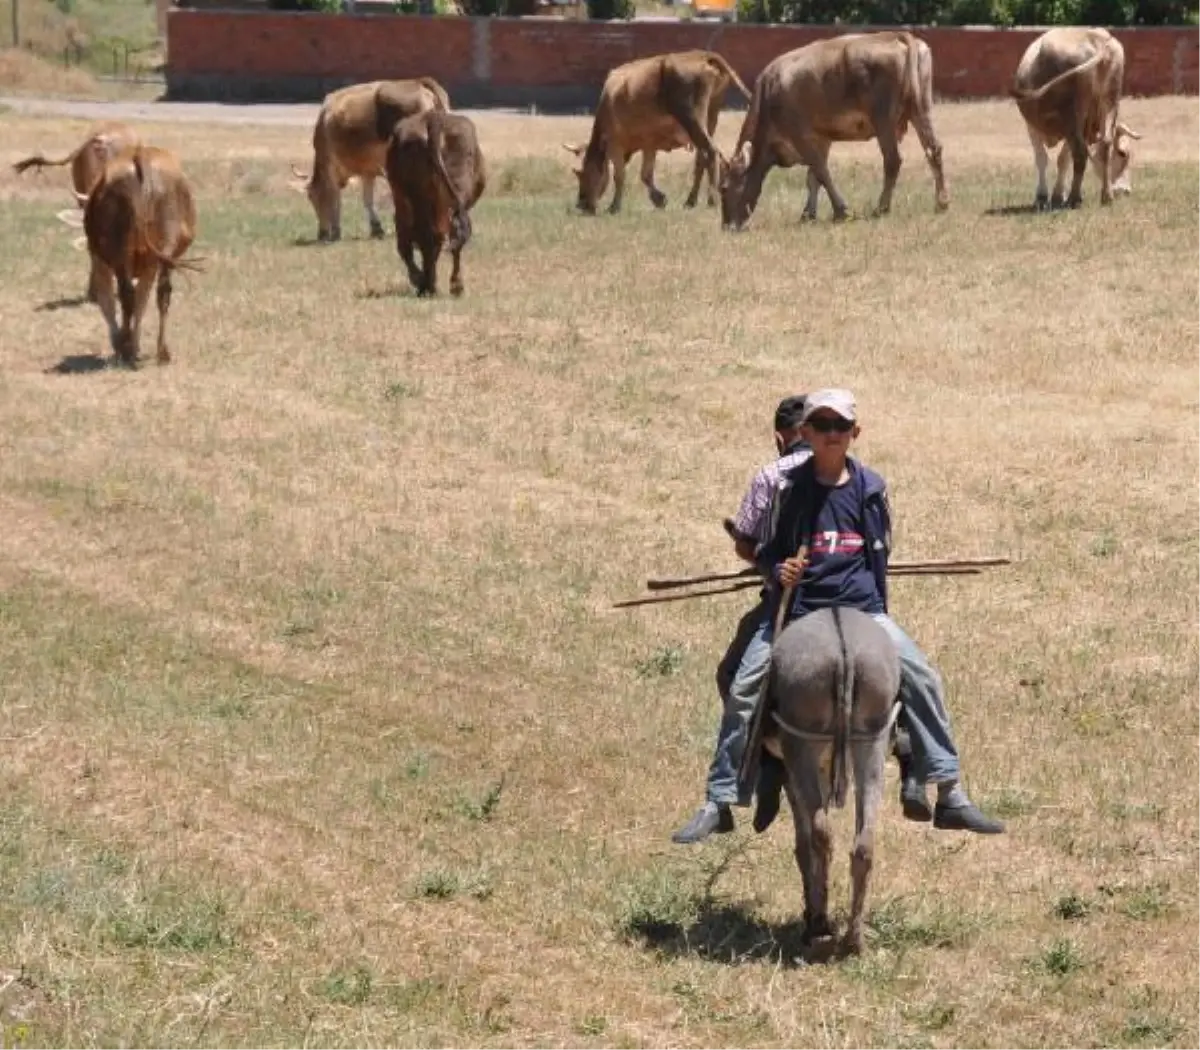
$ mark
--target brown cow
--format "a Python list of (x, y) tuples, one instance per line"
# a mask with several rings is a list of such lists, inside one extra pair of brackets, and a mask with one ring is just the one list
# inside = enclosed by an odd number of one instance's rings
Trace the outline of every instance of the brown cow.
[[(74, 192), (80, 207), (102, 173), (109, 159), (125, 149), (136, 147), (141, 142), (138, 134), (129, 124), (106, 120), (93, 126), (82, 143), (67, 156), (56, 160), (49, 160), (40, 153), (13, 164), (18, 175), (32, 167), (40, 170), (45, 167), (70, 165)], [(96, 302), (96, 290), (90, 280), (86, 299)]]
[(722, 223), (725, 228), (743, 229), (755, 209), (765, 176), (772, 166), (808, 165), (805, 219), (815, 219), (819, 189), (823, 187), (831, 200), (836, 220), (847, 216), (847, 205), (833, 184), (827, 161), (832, 142), (877, 139), (884, 162), (884, 185), (877, 209), (879, 215), (888, 213), (902, 161), (899, 145), (912, 122), (934, 176), (936, 209), (942, 211), (949, 205), (942, 160), (942, 148), (932, 124), (932, 58), (928, 45), (904, 31), (865, 34), (849, 34), (821, 40), (778, 56), (760, 73), (732, 162), (721, 172)]
[[(87, 198), (83, 218), (98, 305), (108, 325), (111, 345), (120, 363), (137, 366), (140, 326), (153, 284), (157, 281), (158, 332), (157, 360), (160, 365), (171, 360), (164, 334), (172, 291), (171, 276), (175, 268), (198, 269), (195, 263), (181, 259), (196, 235), (196, 214), (192, 192), (173, 152), (146, 145), (123, 151), (110, 160)], [(120, 298), (121, 324), (117, 324), (116, 299)]]
[(449, 111), (449, 98), (443, 87), (433, 78), (424, 77), (410, 80), (376, 81), (349, 86), (327, 94), (320, 109), (313, 134), (314, 165), (310, 176), (306, 176), (292, 168), (296, 177), (306, 180), (305, 191), (318, 218), (318, 240), (325, 242), (338, 241), (341, 236), (341, 192), (351, 177), (357, 176), (361, 182), (364, 205), (372, 237), (383, 238), (384, 228), (374, 205), (374, 184), (377, 177), (384, 175), (384, 163), (391, 131), (399, 119), (434, 109)]
[[(1082, 184), (1090, 156), (1101, 185), (1101, 205), (1111, 204), (1114, 194), (1130, 193), (1129, 170), (1132, 140), (1142, 137), (1117, 120), (1126, 58), (1121, 43), (1104, 28), (1059, 27), (1045, 33), (1028, 46), (1019, 64), (1010, 90), (1024, 119), (1033, 149), (1038, 175), (1035, 208), (1061, 207), (1068, 164), (1073, 161), (1073, 179), (1066, 205), (1073, 208), (1082, 204)], [(1046, 179), (1048, 152), (1061, 142), (1053, 194), (1048, 193)]]
[[(486, 189), (486, 167), (472, 120), (462, 115), (433, 110), (397, 122), (386, 155), (386, 170), (394, 204), (398, 252), (406, 267), (410, 281), (420, 296), (436, 295), (437, 263), (443, 245), (448, 243), (453, 259), (450, 288), (452, 295), (463, 294), (460, 253), (472, 234), (469, 212)], [(415, 266), (414, 247), (422, 252), (422, 268)]]
[(618, 213), (623, 199), (626, 165), (634, 153), (642, 152), (641, 178), (655, 207), (664, 208), (667, 199), (654, 182), (656, 153), (692, 146), (696, 152), (692, 188), (684, 204), (695, 207), (702, 177), (706, 172), (709, 180), (708, 204), (715, 204), (714, 191), (718, 153), (712, 138), (728, 87), (732, 84), (748, 99), (751, 94), (725, 58), (714, 52), (695, 50), (635, 60), (611, 70), (604, 83), (587, 146), (567, 145), (567, 149), (584, 159), (575, 173), (579, 182), (577, 208), (593, 215), (608, 186), (610, 164), (613, 172), (614, 193), (609, 212)]

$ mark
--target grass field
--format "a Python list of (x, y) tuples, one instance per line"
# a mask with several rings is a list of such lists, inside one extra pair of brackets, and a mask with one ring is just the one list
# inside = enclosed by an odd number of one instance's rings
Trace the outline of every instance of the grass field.
[[(305, 129), (146, 125), (148, 140), (178, 149), (197, 185), (204, 274), (176, 281), (170, 367), (95, 368), (108, 346), (98, 311), (80, 302), (87, 267), (53, 214), (71, 203), (65, 171), (15, 178), (12, 160), (72, 148), (85, 123), (2, 115), (0, 268), (0, 668), (0, 1045), (1136, 1046), (1197, 1044), (1197, 108), (1194, 98), (1127, 102), (1122, 116), (1142, 133), (1131, 196), (1102, 211), (1090, 174), (1082, 210), (1043, 216), (1005, 211), (1032, 201), (1033, 169), (1020, 117), (1006, 104), (938, 106), (953, 206), (935, 216), (931, 179), (911, 139), (892, 216), (801, 226), (803, 172), (773, 172), (749, 232), (723, 235), (711, 210), (683, 211), (687, 158), (664, 164), (669, 209), (655, 214), (637, 186), (620, 217), (577, 218), (564, 142), (584, 137), (586, 120), (479, 115), (491, 176), (465, 256), (466, 297), (419, 302), (406, 290), (392, 244), (368, 241), (356, 192), (345, 194), (342, 244), (318, 248), (309, 204), (287, 187), (288, 163), (309, 163)], [(981, 839), (903, 822), (890, 764), (865, 956), (829, 966), (797, 964), (801, 890), (786, 820), (684, 850), (668, 838), (701, 800), (718, 714), (712, 671), (748, 598), (736, 596), (613, 612), (649, 576), (736, 568), (720, 524), (770, 450), (769, 415), (782, 394), (834, 383), (855, 389), (865, 423), (858, 451), (891, 482), (898, 558), (1007, 554), (1014, 564), (984, 577), (897, 580), (891, 609), (942, 669), (971, 794), (1009, 823), (1006, 837)], [(879, 194), (879, 154), (869, 146), (834, 150), (834, 176), (861, 214)], [(849, 813), (836, 815), (835, 907), (846, 908)]]

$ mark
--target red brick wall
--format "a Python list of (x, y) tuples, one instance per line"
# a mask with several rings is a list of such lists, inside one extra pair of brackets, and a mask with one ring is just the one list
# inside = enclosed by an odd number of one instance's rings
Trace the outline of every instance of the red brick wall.
[[(548, 19), (484, 19), (267, 13), (173, 9), (168, 17), (168, 91), (176, 97), (319, 97), (338, 84), (388, 77), (432, 75), (444, 83), (456, 105), (519, 104), (590, 106), (608, 70), (635, 57), (695, 47), (714, 49), (727, 57), (749, 86), (769, 60), (787, 50), (846, 30), (839, 27), (730, 25), (694, 22), (595, 22)], [(914, 30), (933, 48), (935, 92), (942, 97), (983, 97), (1004, 95), (1022, 52), (1041, 29), (989, 30), (938, 27)], [(1126, 95), (1196, 94), (1200, 89), (1200, 37), (1194, 28), (1115, 30), (1126, 51)]]

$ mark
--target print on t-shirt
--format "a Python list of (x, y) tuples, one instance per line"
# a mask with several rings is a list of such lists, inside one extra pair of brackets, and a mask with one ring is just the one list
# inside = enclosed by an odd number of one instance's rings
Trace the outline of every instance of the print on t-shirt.
[(809, 560), (801, 581), (792, 614), (798, 615), (834, 605), (856, 608), (869, 613), (883, 612), (883, 603), (867, 560), (862, 532), (862, 509), (858, 479), (853, 479), (835, 488), (813, 483), (813, 528), (810, 541)]

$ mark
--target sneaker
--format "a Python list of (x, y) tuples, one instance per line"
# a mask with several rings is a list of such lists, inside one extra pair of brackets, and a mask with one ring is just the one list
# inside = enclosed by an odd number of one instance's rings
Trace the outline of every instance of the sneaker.
[(933, 827), (944, 830), (966, 830), (982, 834), (999, 834), (1004, 832), (1005, 828), (1003, 823), (982, 813), (973, 803), (951, 807), (938, 803), (935, 808), (933, 818)]
[(700, 842), (714, 833), (727, 833), (734, 830), (733, 816), (729, 806), (708, 801), (700, 808), (686, 826), (672, 834), (672, 841), (678, 844), (691, 844)]

